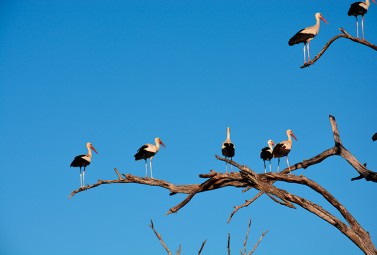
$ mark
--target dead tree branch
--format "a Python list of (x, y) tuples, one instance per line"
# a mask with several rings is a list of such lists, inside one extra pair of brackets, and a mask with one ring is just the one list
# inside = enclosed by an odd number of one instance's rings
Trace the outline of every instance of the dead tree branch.
[(334, 41), (340, 38), (345, 38), (364, 45), (373, 49), (377, 51), (377, 46), (369, 42), (368, 41), (353, 37), (342, 28), (339, 28), (339, 30), (343, 33), (338, 35), (337, 35), (330, 39), (325, 45), (319, 53), (310, 61), (301, 66), (300, 68), (305, 68), (309, 66), (314, 64), (324, 53)]
[(168, 253), (166, 254), (172, 255), (172, 254), (167, 246), (163, 240), (160, 234), (155, 230), (154, 225), (152, 220), (151, 219), (150, 225), (149, 225), (162, 245), (166, 251)]
[[(286, 168), (281, 173), (262, 173), (258, 174), (246, 165), (241, 165), (236, 162), (216, 155), (217, 160), (226, 162), (239, 169), (239, 172), (225, 173), (219, 173), (213, 170), (209, 173), (199, 175), (200, 178), (205, 178), (206, 180), (199, 184), (176, 185), (167, 181), (155, 179), (138, 177), (130, 174), (122, 175), (115, 169), (118, 179), (114, 180), (100, 180), (96, 183), (73, 191), (70, 196), (71, 197), (80, 192), (97, 187), (103, 184), (122, 183), (136, 183), (144, 185), (157, 186), (170, 190), (170, 196), (178, 193), (187, 194), (185, 199), (175, 206), (169, 209), (168, 214), (177, 212), (190, 202), (193, 197), (199, 193), (222, 188), (230, 186), (247, 190), (252, 188), (260, 191), (255, 197), (241, 205), (235, 207), (228, 220), (229, 221), (238, 210), (248, 206), (263, 194), (265, 194), (275, 202), (293, 209), (294, 207), (299, 206), (314, 214), (338, 229), (342, 233), (346, 236), (362, 250), (365, 254), (372, 255), (376, 255), (377, 251), (371, 240), (368, 232), (362, 228), (356, 220), (339, 201), (326, 190), (316, 182), (303, 176), (297, 176), (292, 174), (288, 175), (290, 169)], [(377, 173), (368, 169), (355, 158), (344, 146), (340, 138), (339, 132), (335, 118), (330, 115), (329, 117), (334, 139), (334, 146), (308, 159), (301, 162), (297, 163), (290, 167), (291, 172), (318, 164), (332, 156), (339, 156), (345, 160), (358, 172), (360, 176), (351, 180), (364, 179), (368, 181), (377, 182)], [(274, 182), (283, 182), (306, 186), (313, 191), (325, 198), (329, 204), (341, 214), (345, 221), (338, 218), (322, 207), (304, 198), (274, 186)]]

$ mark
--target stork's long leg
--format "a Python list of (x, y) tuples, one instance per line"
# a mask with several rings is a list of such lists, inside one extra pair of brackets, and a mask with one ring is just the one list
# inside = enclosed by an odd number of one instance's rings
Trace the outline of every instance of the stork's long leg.
[(153, 180), (152, 167), (152, 158), (150, 158), (150, 167), (151, 177)]
[(82, 170), (80, 166), (80, 188), (84, 187), (83, 186), (82, 179)]
[(356, 15), (356, 37), (359, 38), (358, 33), (358, 19)]
[(291, 174), (289, 161), (288, 158), (288, 154), (286, 157), (287, 164), (289, 171), (290, 175)]
[(280, 170), (280, 158), (278, 158), (278, 165), (277, 172), (281, 171)]
[(271, 160), (269, 160), (270, 172), (272, 172), (272, 167)]
[(148, 177), (147, 170), (147, 159), (145, 159), (145, 165), (146, 177)]
[(265, 160), (263, 160), (264, 164), (264, 171), (266, 174), (266, 165)]
[(309, 63), (310, 61), (310, 41), (308, 41), (307, 46), (308, 60)]
[(84, 167), (82, 178), (82, 184), (84, 188), (85, 185), (85, 173), (86, 167)]
[[(230, 172), (232, 172), (232, 164), (230, 164)], [(232, 161), (232, 156), (230, 160)]]
[(362, 16), (362, 20), (361, 24), (362, 30), (362, 38), (364, 41), (364, 16)]
[(304, 65), (306, 62), (306, 43), (304, 43), (303, 53), (304, 59)]

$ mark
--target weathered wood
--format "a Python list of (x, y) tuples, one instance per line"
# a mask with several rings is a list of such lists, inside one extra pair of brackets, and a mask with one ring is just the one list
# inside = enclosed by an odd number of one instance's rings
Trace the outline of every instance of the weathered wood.
[[(213, 170), (206, 174), (199, 175), (199, 177), (207, 180), (199, 184), (195, 184), (177, 185), (163, 180), (139, 177), (129, 174), (120, 174), (118, 170), (114, 169), (119, 179), (111, 180), (100, 180), (96, 183), (76, 190), (71, 193), (70, 198), (79, 193), (99, 186), (104, 184), (125, 183), (135, 183), (143, 185), (156, 186), (170, 190), (170, 195), (179, 194), (187, 194), (186, 198), (174, 207), (170, 208), (167, 214), (176, 213), (190, 202), (193, 197), (200, 193), (231, 186), (236, 188), (255, 189), (260, 192), (250, 200), (246, 200), (244, 204), (235, 207), (228, 220), (228, 223), (233, 216), (239, 209), (247, 207), (262, 195), (266, 194), (275, 202), (288, 207), (293, 208), (297, 205), (316, 215), (336, 228), (362, 250), (366, 255), (377, 255), (377, 251), (368, 233), (335, 197), (316, 182), (303, 176), (297, 176), (292, 174), (288, 175), (289, 169), (287, 168), (279, 173), (262, 173), (258, 174), (246, 165), (241, 165), (236, 162), (226, 158), (222, 158), (216, 155), (216, 159), (227, 162), (240, 170), (239, 172), (225, 173), (219, 173)], [(290, 171), (293, 172), (299, 169), (306, 169), (323, 161), (332, 156), (339, 156), (345, 160), (359, 173), (359, 177), (354, 178), (351, 180), (362, 179), (369, 181), (377, 182), (377, 173), (368, 169), (365, 164), (361, 164), (344, 146), (341, 140), (335, 117), (329, 115), (334, 141), (334, 146), (310, 158), (297, 163), (290, 167)], [(276, 182), (283, 182), (306, 186), (318, 194), (325, 198), (328, 203), (342, 215), (343, 219), (339, 219), (321, 206), (314, 203), (307, 199), (278, 188), (273, 184)]]
[(353, 37), (349, 34), (342, 28), (339, 28), (339, 30), (343, 33), (338, 35), (337, 35), (330, 39), (325, 45), (322, 49), (312, 60), (305, 63), (299, 68), (305, 68), (309, 66), (314, 64), (325, 52), (334, 41), (340, 38), (345, 38), (353, 41), (357, 43), (362, 44), (373, 49), (377, 51), (377, 46), (369, 42), (368, 41)]

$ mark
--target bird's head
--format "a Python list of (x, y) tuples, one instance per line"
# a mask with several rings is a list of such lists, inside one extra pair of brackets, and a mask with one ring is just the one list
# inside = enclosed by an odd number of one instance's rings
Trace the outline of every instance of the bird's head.
[(156, 143), (157, 143), (161, 144), (165, 149), (166, 147), (165, 145), (160, 138), (156, 138)]
[(322, 13), (318, 12), (317, 12), (315, 16), (322, 20), (324, 21), (322, 22), (326, 22), (324, 23), (329, 24), (326, 19), (322, 16)]
[(316, 18), (322, 19), (320, 20), (324, 21), (327, 25), (328, 23), (326, 19), (325, 19), (321, 13), (316, 13), (315, 17), (316, 15)]
[(88, 142), (87, 145), (87, 147), (94, 151), (94, 152), (98, 154), (98, 153), (92, 144), (93, 143)]
[(287, 135), (290, 136), (292, 136), (297, 142), (297, 139), (293, 133), (292, 130), (288, 129), (290, 130), (287, 130)]
[(269, 146), (275, 146), (275, 142), (274, 144), (273, 140), (269, 139), (271, 140), (267, 140), (269, 141), (267, 142)]

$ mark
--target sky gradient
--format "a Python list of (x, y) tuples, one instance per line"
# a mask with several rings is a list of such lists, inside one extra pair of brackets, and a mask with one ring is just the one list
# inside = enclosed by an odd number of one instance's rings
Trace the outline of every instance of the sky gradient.
[[(9, 255), (132, 254), (167, 254), (148, 225), (151, 218), (173, 253), (182, 243), (182, 254), (197, 254), (203, 239), (207, 242), (202, 254), (226, 254), (227, 234), (231, 234), (232, 254), (236, 254), (243, 246), (248, 220), (252, 220), (249, 246), (250, 250), (263, 231), (269, 231), (255, 254), (334, 254), (353, 255), (362, 253), (354, 244), (333, 227), (301, 208), (291, 209), (280, 206), (264, 195), (248, 208), (240, 210), (227, 225), (227, 220), (234, 207), (257, 194), (254, 189), (242, 194), (242, 189), (228, 188), (200, 194), (175, 215), (164, 215), (168, 210), (184, 199), (183, 195), (169, 196), (169, 191), (160, 188), (132, 184), (106, 185), (81, 193), (68, 200), (69, 193), (79, 187), (79, 170), (68, 167), (75, 156), (86, 153), (85, 143), (91, 141), (98, 152), (87, 169), (86, 184), (93, 184), (99, 179), (115, 179), (114, 166), (121, 172), (144, 176), (144, 162), (134, 160), (133, 156), (141, 145), (153, 142), (155, 137), (160, 137), (167, 147), (160, 150), (154, 159), (153, 176), (176, 184), (201, 183), (198, 175), (212, 170), (225, 171), (225, 164), (215, 159), (214, 154), (221, 154), (221, 145), (226, 137), (226, 127), (231, 126), (231, 137), (236, 146), (235, 161), (261, 173), (264, 169), (258, 154), (269, 138), (279, 142), (286, 139), (285, 130), (292, 129), (296, 136), (290, 156), (291, 164), (307, 159), (333, 146), (329, 114), (336, 117), (344, 146), (362, 163), (367, 162), (369, 169), (377, 170), (377, 143), (370, 139), (377, 130), (376, 80), (377, 54), (373, 49), (339, 38), (313, 66), (300, 70), (303, 60), (303, 45), (288, 46), (288, 41), (299, 29), (315, 24), (314, 13), (320, 11), (330, 24), (321, 24), (319, 35), (310, 43), (313, 58), (329, 39), (340, 33), (339, 26), (355, 36), (355, 18), (346, 16), (350, 2), (340, 1), (53, 1), (3, 1), (0, 6), (0, 159), (2, 172), (0, 226), (0, 253)], [(316, 181), (329, 191), (350, 211), (377, 243), (376, 197), (377, 185), (363, 181), (350, 182), (358, 173), (339, 157), (332, 157), (319, 165), (295, 172)], [(368, 41), (377, 45), (377, 5), (372, 3), (365, 20), (365, 34)], [(333, 212), (323, 200), (309, 190), (292, 184), (278, 184), (277, 186), (310, 199)]]

